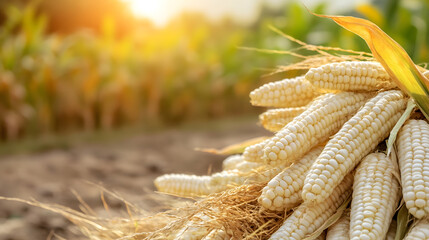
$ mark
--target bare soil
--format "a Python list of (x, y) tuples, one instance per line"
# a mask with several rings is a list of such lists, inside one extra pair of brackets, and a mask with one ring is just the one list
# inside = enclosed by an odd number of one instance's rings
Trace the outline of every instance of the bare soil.
[[(172, 129), (146, 133), (135, 133), (126, 138), (121, 138), (95, 143), (79, 143), (69, 148), (52, 149), (41, 152), (4, 156), (0, 156), (0, 196), (27, 199), (35, 199), (41, 202), (58, 204), (70, 207), (74, 209), (79, 209), (80, 204), (73, 190), (77, 192), (95, 212), (104, 212), (101, 198), (101, 190), (91, 182), (100, 185), (119, 194), (128, 200), (144, 208), (151, 208), (157, 204), (144, 199), (146, 194), (155, 190), (153, 181), (157, 176), (167, 173), (180, 173), (205, 174), (209, 171), (219, 171), (224, 156), (217, 156), (206, 153), (194, 151), (195, 147), (212, 147), (219, 148), (254, 137), (268, 135), (266, 131), (256, 125), (254, 118), (250, 120), (225, 121), (203, 124), (188, 125), (179, 129)], [(73, 224), (60, 215), (42, 209), (11, 201), (0, 201), (0, 240), (55, 239), (60, 239), (49, 234), (54, 233), (66, 239), (85, 239)], [(112, 212), (124, 212), (124, 207), (122, 201), (109, 197), (108, 202)]]

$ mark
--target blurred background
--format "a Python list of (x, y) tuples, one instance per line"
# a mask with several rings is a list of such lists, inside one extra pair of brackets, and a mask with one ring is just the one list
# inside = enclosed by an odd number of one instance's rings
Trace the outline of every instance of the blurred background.
[(277, 67), (297, 60), (287, 55), (266, 53), (240, 48), (249, 47), (258, 49), (288, 50), (297, 46), (269, 29), (271, 25), (292, 36), (307, 43), (368, 51), (364, 42), (330, 21), (312, 16), (304, 7), (318, 13), (341, 14), (364, 17), (376, 23), (404, 47), (417, 63), (426, 62), (428, 58), (427, 40), (429, 34), (427, 30), (429, 3), (425, 1), (410, 0), (370, 1), (339, 1), (235, 0), (220, 4), (213, 0), (196, 1), (192, 0), (60, 0), (0, 0), (0, 141), (7, 141), (76, 132), (113, 129), (125, 126), (145, 125), (168, 126), (190, 121), (222, 118), (228, 116), (245, 116), (257, 113), (258, 109), (251, 107), (248, 101), (248, 93), (265, 82), (284, 78), (288, 73), (268, 75)]
[[(81, 209), (83, 198), (92, 209), (90, 213), (99, 216), (128, 216), (122, 200), (106, 196), (102, 199), (110, 205), (110, 211), (107, 215), (100, 197), (101, 188), (85, 184), (87, 180), (102, 185), (145, 209), (160, 210), (156, 204), (145, 199), (154, 190), (153, 179), (166, 172), (205, 174), (219, 170), (223, 157), (192, 151), (196, 147), (222, 147), (251, 138), (270, 134), (257, 125), (257, 115), (265, 109), (250, 106), (249, 92), (265, 83), (293, 76), (294, 72), (277, 72), (277, 68), (299, 60), (282, 52), (300, 47), (269, 28), (272, 26), (293, 37), (307, 43), (363, 51), (370, 51), (362, 40), (328, 20), (312, 16), (306, 8), (316, 13), (358, 16), (373, 21), (404, 47), (415, 63), (424, 64), (429, 60), (428, 38), (429, 2), (414, 0), (355, 0), (351, 1), (293, 0), (55, 0), (0, 0), (0, 196), (14, 197), (64, 205), (76, 209)], [(0, 201), (0, 240), (55, 239), (55, 233), (67, 239), (87, 239), (62, 217), (44, 210), (8, 201)]]

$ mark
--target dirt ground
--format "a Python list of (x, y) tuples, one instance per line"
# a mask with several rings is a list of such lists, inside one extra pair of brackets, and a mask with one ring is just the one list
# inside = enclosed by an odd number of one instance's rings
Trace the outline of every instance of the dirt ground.
[[(80, 204), (73, 192), (76, 191), (95, 212), (102, 211), (101, 190), (94, 183), (116, 192), (129, 201), (145, 208), (150, 208), (151, 202), (144, 199), (146, 194), (154, 190), (153, 180), (159, 175), (167, 173), (183, 173), (206, 174), (210, 169), (214, 172), (220, 170), (223, 157), (194, 151), (194, 147), (214, 147), (218, 148), (257, 136), (269, 134), (255, 124), (254, 118), (245, 120), (214, 122), (208, 123), (207, 127), (203, 124), (147, 133), (134, 134), (130, 137), (88, 144), (80, 143), (68, 149), (56, 149), (35, 153), (5, 156), (0, 156), (0, 196), (27, 199), (35, 199), (41, 202), (58, 204), (78, 209)], [(8, 201), (0, 201), (0, 240), (51, 239), (50, 234), (54, 233), (66, 239), (85, 239), (70, 222), (58, 214), (24, 204)], [(112, 198), (108, 200), (111, 211), (123, 211), (124, 207), (121, 201)], [(52, 239), (60, 239), (54, 236)]]

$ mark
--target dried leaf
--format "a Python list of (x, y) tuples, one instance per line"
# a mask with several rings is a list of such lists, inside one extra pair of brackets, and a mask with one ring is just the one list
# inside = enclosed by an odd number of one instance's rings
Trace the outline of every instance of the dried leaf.
[(405, 92), (412, 97), (427, 119), (429, 119), (429, 103), (428, 99), (429, 95), (429, 80), (424, 77), (403, 48), (389, 36), (385, 33), (375, 24), (367, 20), (359, 18), (346, 16), (331, 16), (314, 14), (317, 16), (331, 19), (344, 28), (358, 35), (365, 40), (373, 55), (383, 66), (401, 90)]

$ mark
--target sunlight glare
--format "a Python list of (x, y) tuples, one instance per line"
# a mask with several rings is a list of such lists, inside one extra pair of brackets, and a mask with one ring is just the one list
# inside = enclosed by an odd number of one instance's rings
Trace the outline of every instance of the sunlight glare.
[(168, 20), (168, 14), (165, 7), (166, 5), (166, 1), (164, 0), (122, 0), (126, 3), (127, 3), (129, 7), (133, 14), (137, 17), (147, 18), (157, 25), (161, 25), (165, 24)]

